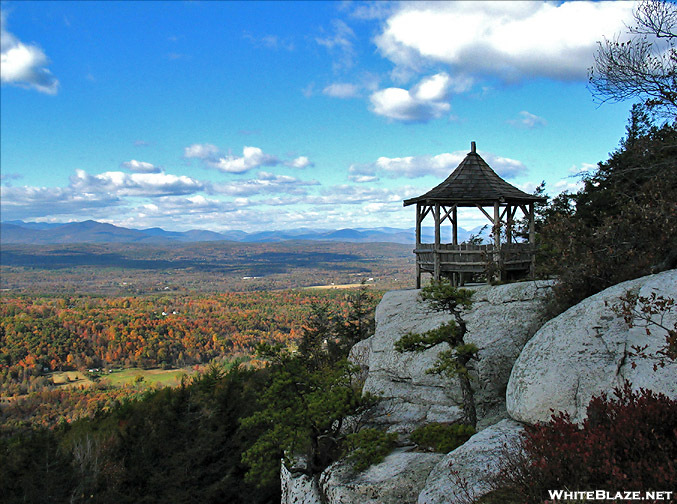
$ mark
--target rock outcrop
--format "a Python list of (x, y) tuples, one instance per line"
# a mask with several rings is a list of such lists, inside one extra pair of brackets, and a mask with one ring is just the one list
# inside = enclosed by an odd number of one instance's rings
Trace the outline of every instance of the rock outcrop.
[(375, 465), (364, 471), (356, 474), (350, 465), (344, 461), (340, 461), (327, 468), (320, 477), (320, 487), (328, 504), (349, 504), (375, 502), (381, 504), (398, 504), (415, 503), (418, 496), (432, 468), (439, 462), (443, 455), (435, 453), (421, 453), (399, 449), (389, 455), (379, 464)]
[[(492, 287), (474, 287), (473, 306), (464, 316), (468, 326), (466, 340), (479, 346), (481, 356), (473, 371), (480, 431), (462, 446), (446, 455), (415, 452), (405, 447), (395, 451), (381, 463), (357, 475), (346, 461), (335, 462), (314, 480), (305, 476), (292, 477), (288, 470), (283, 470), (283, 504), (393, 503), (450, 504), (466, 502), (489, 491), (488, 481), (496, 472), (504, 448), (516, 444), (523, 429), (521, 422), (534, 423), (549, 420), (553, 410), (569, 412), (576, 421), (582, 420), (591, 397), (602, 392), (609, 393), (627, 379), (637, 388), (644, 387), (677, 398), (677, 364), (671, 361), (654, 371), (655, 359), (632, 358), (629, 353), (634, 345), (647, 345), (646, 354), (655, 354), (665, 343), (665, 330), (650, 325), (650, 336), (642, 323), (630, 329), (624, 320), (610, 309), (628, 291), (647, 297), (654, 294), (677, 299), (677, 269), (617, 285), (589, 298), (542, 326), (542, 303), (551, 286), (549, 282), (529, 282)], [(360, 366), (365, 378), (365, 391), (382, 395), (381, 414), (376, 422), (391, 431), (407, 434), (416, 426), (432, 422), (451, 422), (461, 418), (460, 389), (447, 378), (426, 374), (446, 343), (422, 353), (396, 353), (394, 342), (408, 332), (423, 332), (437, 327), (451, 318), (447, 314), (430, 312), (419, 298), (419, 290), (388, 292), (376, 311), (377, 326), (375, 335), (352, 348), (351, 359)], [(661, 324), (671, 328), (677, 319), (677, 309), (663, 316)]]
[(506, 419), (476, 434), (461, 446), (444, 457), (432, 470), (418, 498), (418, 504), (445, 504), (466, 503), (483, 495), (492, 489), (488, 481), (498, 473), (502, 455), (518, 443), (520, 434), (524, 430), (520, 423)]
[[(635, 388), (646, 388), (677, 398), (677, 363), (668, 360), (665, 366), (654, 371), (655, 358), (644, 359), (627, 355), (633, 346), (649, 345), (645, 352), (649, 355), (656, 353), (665, 343), (665, 330), (649, 325), (649, 336), (641, 323), (630, 329), (622, 317), (612, 311), (611, 307), (620, 303), (619, 298), (629, 291), (647, 297), (654, 293), (677, 300), (677, 269), (618, 284), (584, 300), (544, 325), (527, 344), (514, 365), (506, 393), (508, 414), (516, 420), (529, 423), (549, 421), (553, 411), (567, 411), (576, 422), (585, 419), (587, 405), (592, 397), (603, 392), (611, 395), (614, 388), (621, 386), (628, 379)], [(677, 319), (677, 309), (663, 317), (662, 324), (670, 328)]]
[[(419, 290), (401, 290), (386, 293), (376, 311), (376, 333), (360, 345), (358, 362), (368, 370), (364, 391), (383, 396), (382, 413), (377, 422), (387, 425), (391, 431), (406, 433), (424, 423), (457, 421), (462, 417), (460, 387), (444, 377), (427, 374), (440, 352), (448, 347), (445, 343), (421, 353), (397, 353), (394, 348), (395, 341), (408, 332), (420, 333), (438, 327), (452, 318), (447, 313), (431, 312), (419, 298)], [(482, 286), (474, 288), (473, 305), (464, 317), (468, 326), (466, 341), (476, 344), (480, 348), (479, 358), (474, 371), (475, 395), (480, 427), (490, 425), (505, 417), (505, 390), (513, 363), (528, 340), (543, 322), (542, 303), (551, 286), (550, 282), (526, 282), (499, 286)]]
[(286, 504), (322, 504), (322, 497), (316, 479), (304, 474), (294, 475), (283, 463), (281, 466), (281, 472), (280, 476), (281, 484), (281, 503)]
[(414, 504), (432, 469), (445, 455), (436, 453), (423, 453), (412, 451), (409, 447), (396, 450), (379, 463), (360, 473), (356, 473), (349, 462), (340, 459), (326, 469), (316, 478), (311, 478), (305, 475), (294, 475), (283, 465), (281, 473), (282, 504), (351, 504), (372, 502), (380, 504)]

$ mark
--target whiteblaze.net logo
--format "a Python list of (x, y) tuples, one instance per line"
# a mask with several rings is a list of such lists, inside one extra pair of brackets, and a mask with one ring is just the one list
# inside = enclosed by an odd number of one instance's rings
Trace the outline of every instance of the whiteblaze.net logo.
[(564, 501), (660, 501), (670, 501), (674, 491), (622, 491), (612, 492), (604, 490), (582, 491), (548, 490), (549, 495), (551, 502)]

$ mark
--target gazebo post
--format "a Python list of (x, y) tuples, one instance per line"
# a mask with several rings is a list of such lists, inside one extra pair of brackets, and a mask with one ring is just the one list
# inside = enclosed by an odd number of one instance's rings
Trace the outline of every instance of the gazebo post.
[(440, 246), (441, 242), (440, 221), (440, 203), (435, 203), (434, 213), (435, 227), (435, 234), (434, 257), (434, 277), (435, 281), (440, 281)]
[(512, 217), (513, 219), (512, 210), (510, 204), (508, 204), (506, 210), (506, 243), (508, 244), (512, 243)]
[(529, 217), (528, 215), (529, 223), (529, 243), (534, 251), (531, 256), (531, 260), (530, 273), (532, 277), (535, 275), (535, 207), (532, 201), (529, 205)]
[(500, 232), (501, 228), (500, 213), (500, 204), (498, 201), (494, 203), (494, 214), (493, 225), (494, 241), (496, 249), (500, 251), (501, 245)]
[(454, 204), (452, 214), (452, 230), (453, 228), (452, 235), (452, 242), (454, 246), (458, 246), (458, 229), (457, 210), (457, 206), (458, 205)]
[[(416, 250), (419, 250), (421, 247), (421, 227), (422, 223), (421, 214), (421, 203), (417, 203), (416, 208)], [(420, 261), (418, 253), (416, 253), (416, 288), (419, 289), (421, 288), (421, 270)]]
[(493, 221), (494, 225), (493, 227), (494, 239), (495, 248), (494, 259), (498, 266), (498, 270), (499, 280), (503, 280), (503, 268), (501, 252), (501, 239), (500, 235), (501, 231), (500, 208), (500, 204), (499, 201), (494, 201), (494, 217)]

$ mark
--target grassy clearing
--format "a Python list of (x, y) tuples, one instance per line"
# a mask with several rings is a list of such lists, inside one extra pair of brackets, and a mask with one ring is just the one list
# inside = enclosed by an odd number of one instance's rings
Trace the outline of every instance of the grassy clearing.
[(94, 384), (94, 381), (87, 374), (80, 371), (65, 371), (61, 372), (54, 372), (46, 375), (51, 378), (52, 382), (56, 385), (64, 387), (71, 387), (90, 386)]
[(196, 371), (192, 366), (188, 368), (174, 369), (150, 369), (132, 368), (116, 370), (108, 374), (102, 375), (100, 381), (116, 387), (121, 387), (127, 385), (138, 384), (142, 386), (164, 386), (175, 387), (180, 385), (182, 375), (190, 375)]

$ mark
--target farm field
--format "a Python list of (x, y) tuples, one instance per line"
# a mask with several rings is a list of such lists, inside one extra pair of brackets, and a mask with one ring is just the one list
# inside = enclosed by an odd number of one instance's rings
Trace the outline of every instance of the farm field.
[(189, 377), (200, 370), (204, 366), (191, 366), (177, 369), (144, 369), (138, 367), (108, 370), (104, 370), (100, 372), (78, 371), (65, 371), (49, 373), (45, 375), (56, 386), (67, 388), (90, 387), (98, 383), (114, 387), (122, 387), (130, 385), (141, 387), (153, 386), (158, 387), (168, 386), (173, 387), (178, 386), (181, 382), (182, 377)]
[(203, 367), (199, 366), (193, 366), (177, 369), (153, 369), (131, 368), (115, 370), (108, 374), (103, 374), (99, 380), (101, 383), (116, 387), (120, 387), (128, 385), (164, 387), (166, 386), (173, 387), (180, 385), (182, 378), (191, 376)]

